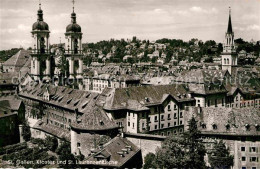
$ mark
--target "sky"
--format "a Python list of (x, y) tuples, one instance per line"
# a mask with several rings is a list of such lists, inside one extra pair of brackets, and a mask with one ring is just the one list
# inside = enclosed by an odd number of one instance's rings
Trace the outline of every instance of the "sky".
[[(77, 23), (81, 26), (83, 35), (83, 43), (90, 42), (95, 42), (103, 40), (127, 38), (131, 38), (135, 36), (140, 39), (148, 39), (152, 41), (160, 38), (181, 39), (187, 41), (193, 38), (197, 38), (204, 41), (209, 40), (214, 40), (223, 43), (228, 22), (229, 6), (232, 8), (232, 24), (235, 38), (241, 38), (248, 41), (254, 39), (255, 41), (260, 40), (260, 0), (75, 0), (75, 11), (77, 15)], [(19, 47), (27, 48), (32, 45), (31, 31), (33, 23), (37, 21), (37, 11), (39, 7), (39, 0), (0, 0), (0, 50), (4, 50)], [(70, 16), (72, 12), (72, 0), (41, 0), (44, 21), (48, 23), (51, 32), (50, 37), (50, 43), (53, 44), (65, 41), (65, 34), (66, 27), (70, 22)]]

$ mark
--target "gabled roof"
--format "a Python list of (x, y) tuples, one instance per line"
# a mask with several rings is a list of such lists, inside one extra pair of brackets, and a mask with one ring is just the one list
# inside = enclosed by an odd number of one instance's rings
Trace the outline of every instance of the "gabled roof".
[[(80, 113), (82, 116), (77, 119), (79, 121), (76, 121), (76, 115), (74, 120), (72, 119), (71, 127), (81, 130), (103, 130), (114, 129), (118, 128), (115, 122), (111, 121), (107, 116), (103, 109), (96, 105), (97, 99), (99, 95), (98, 93), (94, 93), (86, 91), (73, 89), (65, 87), (46, 84), (41, 85), (36, 83), (32, 84), (25, 85), (19, 93), (20, 97), (25, 97), (43, 102), (46, 104), (49, 104), (60, 107), (75, 113)], [(43, 93), (47, 91), (51, 94), (50, 100), (46, 101), (43, 97)]]
[[(101, 163), (97, 165), (103, 166), (107, 166), (122, 167), (125, 163), (131, 159), (140, 152), (140, 149), (127, 139), (125, 138), (119, 137), (115, 137), (110, 141), (104, 145), (104, 146), (101, 150), (94, 154), (88, 157), (87, 157), (86, 161), (90, 162), (93, 161), (97, 161), (97, 159), (95, 159), (95, 157), (102, 154), (110, 157), (109, 161), (104, 161), (104, 163)], [(128, 153), (123, 153), (122, 149), (123, 150), (124, 148), (127, 152)], [(119, 152), (120, 152), (125, 155), (121, 156)], [(111, 161), (114, 163), (108, 163)], [(138, 160), (143, 160), (141, 159), (140, 159)], [(92, 163), (91, 163), (89, 164), (94, 164)]]
[(107, 96), (105, 101), (104, 108), (108, 110), (125, 109), (136, 110), (134, 111), (148, 110), (147, 106), (149, 106), (161, 104), (165, 100), (162, 98), (165, 98), (165, 94), (171, 95), (177, 102), (190, 101), (194, 100), (188, 96), (190, 92), (186, 89), (184, 85), (179, 85), (173, 84), (175, 85), (170, 85), (146, 86), (132, 87), (126, 88), (106, 89), (102, 92)]
[[(238, 135), (255, 135), (260, 136), (260, 130), (255, 127), (260, 125), (260, 109), (254, 108), (217, 108), (207, 107), (203, 108), (193, 107), (189, 107), (187, 113), (184, 115), (188, 116), (183, 118), (187, 119), (183, 121), (185, 121), (189, 120), (193, 115), (198, 122), (198, 124), (197, 122), (200, 131), (205, 134), (215, 134)], [(205, 124), (207, 128), (202, 128), (200, 124)], [(246, 125), (247, 125), (251, 126), (249, 130), (247, 130)], [(212, 124), (216, 125), (217, 128), (213, 129)], [(230, 127), (228, 130), (226, 127), (227, 123)]]
[(8, 66), (23, 67), (30, 57), (30, 52), (26, 50), (21, 50), (18, 52), (10, 58), (5, 62), (3, 64), (4, 66)]

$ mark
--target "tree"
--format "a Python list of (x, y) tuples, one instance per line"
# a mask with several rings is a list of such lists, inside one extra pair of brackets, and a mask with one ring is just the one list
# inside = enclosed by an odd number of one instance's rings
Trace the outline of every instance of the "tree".
[(229, 152), (229, 148), (227, 148), (225, 144), (221, 139), (219, 142), (215, 142), (214, 145), (212, 153), (209, 156), (209, 162), (212, 168), (221, 169), (229, 169), (232, 165), (233, 167), (233, 162), (234, 158)]
[(201, 142), (200, 137), (200, 133), (197, 128), (197, 123), (193, 116), (192, 118), (189, 122), (189, 130), (179, 137), (175, 136), (171, 136), (166, 139), (162, 146), (162, 148), (157, 150), (156, 155), (156, 162), (159, 168), (176, 168), (195, 169), (199, 168), (201, 169), (206, 168), (206, 166), (204, 160), (204, 156), (206, 152), (204, 145)]
[(24, 120), (22, 128), (22, 134), (23, 138), (25, 141), (29, 141), (31, 138), (31, 133), (29, 124), (27, 120)]
[(57, 148), (56, 152), (59, 156), (59, 160), (61, 161), (65, 161), (65, 163), (61, 163), (60, 166), (60, 167), (67, 168), (73, 168), (77, 167), (76, 163), (76, 159), (74, 155), (72, 154), (71, 153), (70, 143), (65, 141), (64, 139), (58, 148)]
[(47, 136), (45, 140), (45, 144), (47, 148), (51, 151), (55, 151), (57, 149), (58, 145), (58, 141), (56, 137)]
[(143, 167), (143, 169), (156, 168), (157, 168), (156, 164), (155, 163), (155, 154), (151, 153), (149, 153), (145, 156), (144, 160), (144, 164), (145, 163)]

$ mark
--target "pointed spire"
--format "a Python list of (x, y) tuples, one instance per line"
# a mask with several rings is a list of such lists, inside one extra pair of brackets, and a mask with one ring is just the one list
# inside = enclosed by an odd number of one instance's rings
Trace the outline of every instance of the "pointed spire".
[(39, 0), (39, 8), (41, 11), (41, 0)]
[(231, 9), (229, 6), (229, 16), (228, 27), (227, 32), (228, 34), (232, 34), (233, 33), (232, 29), (231, 16)]

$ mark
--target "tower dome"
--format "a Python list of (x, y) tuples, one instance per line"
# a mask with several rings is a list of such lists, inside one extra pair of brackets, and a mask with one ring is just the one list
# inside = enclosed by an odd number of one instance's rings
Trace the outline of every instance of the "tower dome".
[(66, 33), (72, 32), (75, 33), (81, 33), (81, 26), (76, 23), (76, 12), (75, 14), (73, 10), (73, 13), (71, 15), (71, 24), (69, 24), (66, 28)]
[(38, 15), (37, 13), (38, 17), (37, 22), (34, 23), (32, 27), (33, 32), (34, 31), (38, 31), (36, 30), (41, 31), (49, 31), (49, 27), (47, 23), (43, 21), (43, 11), (41, 10), (41, 6), (40, 6), (38, 11)]

